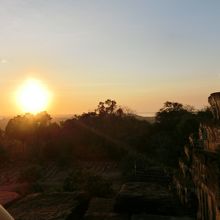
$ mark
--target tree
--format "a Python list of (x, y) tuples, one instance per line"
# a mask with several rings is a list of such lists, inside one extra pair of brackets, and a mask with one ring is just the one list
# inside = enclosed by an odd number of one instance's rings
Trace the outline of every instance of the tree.
[(188, 116), (193, 114), (193, 112), (188, 110), (190, 108), (186, 107), (185, 107), (181, 104), (176, 102), (172, 102), (166, 101), (168, 102), (165, 102), (163, 107), (156, 113), (156, 117), (155, 119), (156, 123), (160, 125), (160, 127), (163, 127), (164, 129), (175, 130), (177, 125), (181, 120), (183, 117)]
[(173, 166), (177, 163), (177, 159), (182, 151), (183, 147), (189, 140), (189, 136), (190, 134), (198, 132), (199, 125), (199, 121), (193, 107), (185, 106), (183, 104), (175, 102), (165, 102), (163, 107), (156, 114), (154, 130), (154, 134), (151, 139), (150, 143), (152, 148), (155, 148), (155, 151), (158, 158), (164, 158), (163, 163), (169, 166)]
[(42, 126), (46, 127), (47, 126), (51, 123), (51, 119), (52, 119), (50, 115), (45, 111), (39, 113), (35, 116), (35, 120), (39, 127), (40, 125), (42, 128)]
[(28, 113), (27, 112), (24, 116), (19, 115), (9, 120), (5, 130), (6, 135), (11, 138), (25, 142), (29, 142), (33, 141), (33, 139), (37, 137), (39, 139), (45, 132), (45, 130), (43, 130), (49, 126), (51, 122), (51, 118), (49, 114), (45, 112), (42, 112), (35, 115)]
[(206, 107), (202, 109), (196, 112), (198, 113), (196, 114), (199, 121), (204, 122), (210, 121), (213, 120), (213, 115), (210, 107)]
[(19, 140), (25, 142), (32, 138), (32, 137), (34, 133), (35, 126), (34, 125), (34, 116), (28, 113), (23, 116), (19, 115), (9, 120), (9, 121), (6, 127), (5, 132), (7, 136), (13, 139)]
[(96, 111), (98, 115), (102, 116), (111, 115), (116, 113), (118, 109), (117, 110), (117, 105), (116, 101), (109, 99), (108, 99), (104, 102), (99, 102), (98, 107), (95, 111), (95, 113)]

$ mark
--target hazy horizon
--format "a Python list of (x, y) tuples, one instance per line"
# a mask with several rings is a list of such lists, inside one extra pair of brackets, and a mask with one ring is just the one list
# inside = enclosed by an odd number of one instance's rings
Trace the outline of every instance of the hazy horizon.
[[(157, 112), (133, 112), (133, 114), (138, 116), (145, 117), (155, 117), (156, 113)], [(57, 118), (61, 117), (62, 119), (62, 117), (66, 118), (70, 117), (74, 117), (74, 115), (79, 115), (74, 113), (60, 114), (50, 114), (50, 112), (46, 112), (52, 116), (53, 119), (54, 117)], [(11, 117), (16, 117), (18, 115), (27, 114), (25, 113), (20, 113), (16, 114), (12, 114), (10, 115), (4, 114), (6, 115), (0, 115), (0, 120), (4, 119), (13, 118)], [(85, 112), (86, 114), (86, 111)], [(80, 113), (79, 114), (80, 116)]]

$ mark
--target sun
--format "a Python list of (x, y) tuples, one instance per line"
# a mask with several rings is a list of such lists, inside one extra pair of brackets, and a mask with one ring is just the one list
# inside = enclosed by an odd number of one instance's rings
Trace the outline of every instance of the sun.
[(23, 112), (27, 113), (31, 113), (35, 114), (39, 112), (44, 111), (46, 110), (49, 104), (50, 100), (50, 94), (48, 90), (39, 80), (33, 79), (29, 79), (21, 86), (17, 92), (16, 98), (17, 102), (18, 105)]

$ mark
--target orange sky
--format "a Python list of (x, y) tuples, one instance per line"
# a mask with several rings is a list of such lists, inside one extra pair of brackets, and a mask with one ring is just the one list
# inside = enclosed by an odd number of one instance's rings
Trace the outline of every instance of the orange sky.
[(52, 114), (77, 114), (95, 109), (99, 101), (103, 101), (109, 98), (116, 100), (119, 105), (125, 106), (140, 114), (151, 114), (159, 110), (166, 101), (176, 101), (199, 108), (208, 104), (207, 99), (210, 93), (220, 90), (220, 31), (219, 27), (220, 13), (220, 2), (215, 1), (211, 4), (207, 1), (195, 0), (177, 1), (151, 0), (147, 1), (137, 0), (101, 1), (97, 0), (67, 1), (49, 0), (27, 1), (14, 0), (1, 2), (0, 15), (1, 34), (0, 39), (0, 85), (1, 91), (0, 100), (1, 104), (0, 115), (13, 115), (21, 113), (13, 97), (16, 90), (27, 78), (32, 77), (41, 81), (53, 94), (53, 99), (47, 111)]

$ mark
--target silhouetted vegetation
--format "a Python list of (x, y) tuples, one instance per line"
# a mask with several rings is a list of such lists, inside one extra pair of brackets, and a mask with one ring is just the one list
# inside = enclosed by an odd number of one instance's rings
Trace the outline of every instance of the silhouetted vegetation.
[[(30, 167), (22, 174), (24, 179), (31, 181), (40, 178), (38, 170), (34, 166), (37, 164), (41, 165), (45, 163), (53, 162), (62, 168), (69, 167), (78, 160), (106, 161), (111, 160), (119, 162), (124, 175), (130, 178), (136, 169), (144, 169), (151, 166), (176, 167), (179, 156), (184, 146), (188, 141), (189, 134), (195, 133), (198, 129), (199, 123), (212, 117), (210, 110), (207, 108), (196, 112), (192, 107), (186, 106), (176, 102), (166, 102), (162, 108), (156, 114), (155, 123), (150, 123), (144, 120), (140, 120), (117, 105), (116, 101), (108, 99), (104, 102), (100, 102), (95, 110), (90, 112), (77, 115), (70, 119), (57, 123), (52, 122), (51, 116), (46, 112), (42, 112), (36, 115), (28, 114), (16, 116), (9, 121), (6, 127), (5, 132), (1, 131), (0, 159), (5, 161), (11, 157), (11, 160), (22, 160), (29, 161)], [(66, 180), (64, 188), (72, 190), (77, 186), (77, 181), (71, 185), (71, 178)]]

